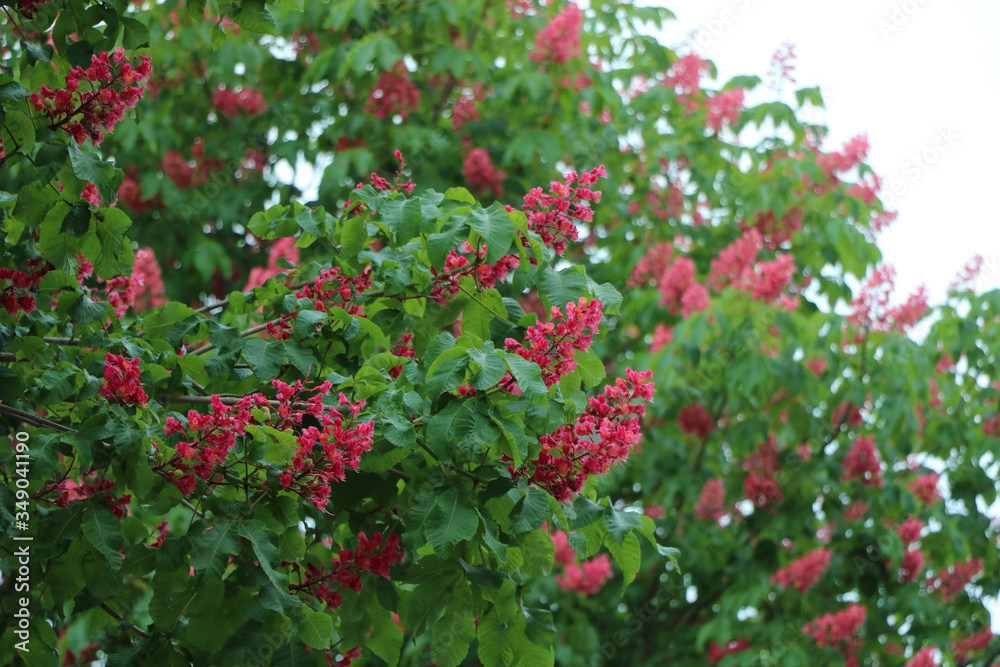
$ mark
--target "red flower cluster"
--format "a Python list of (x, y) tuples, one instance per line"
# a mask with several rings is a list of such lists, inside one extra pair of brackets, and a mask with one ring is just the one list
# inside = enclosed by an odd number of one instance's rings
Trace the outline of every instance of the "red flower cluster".
[(935, 576), (929, 576), (925, 582), (929, 593), (940, 592), (942, 601), (949, 602), (964, 590), (965, 586), (983, 570), (984, 560), (980, 557), (955, 564), (940, 572)]
[(118, 403), (146, 405), (148, 398), (143, 389), (140, 378), (140, 359), (136, 358), (127, 360), (123, 357), (109, 352), (105, 356), (104, 380), (99, 393), (110, 401)]
[(907, 546), (915, 542), (919, 541), (924, 524), (921, 520), (914, 516), (909, 516), (896, 530), (903, 544)]
[(653, 352), (657, 352), (661, 350), (667, 345), (671, 343), (673, 338), (673, 327), (666, 325), (661, 322), (657, 324), (654, 330), (650, 347)]
[(744, 220), (739, 223), (742, 230), (753, 229), (760, 234), (764, 248), (773, 251), (783, 244), (791, 240), (791, 236), (802, 228), (804, 214), (804, 210), (798, 207), (791, 207), (778, 219), (773, 209), (757, 213), (752, 224), (748, 225)]
[(268, 109), (262, 93), (251, 88), (242, 87), (237, 90), (227, 90), (224, 86), (220, 86), (212, 94), (212, 104), (219, 113), (229, 118), (234, 118), (242, 113), (252, 116), (258, 115)]
[[(353, 404), (341, 393), (339, 399), (339, 406), (345, 406), (350, 417), (345, 419), (334, 406), (329, 406), (324, 414), (317, 414), (322, 408), (317, 395), (312, 414), (322, 420), (322, 429), (310, 426), (303, 430), (297, 441), (298, 446), (289, 467), (279, 476), (281, 485), (313, 503), (320, 510), (325, 509), (331, 489), (330, 483), (344, 480), (347, 466), (357, 471), (361, 454), (371, 449), (374, 426), (373, 422), (357, 422), (356, 418), (366, 403), (362, 400)], [(325, 383), (318, 390), (322, 395), (329, 391), (330, 383)]]
[(770, 436), (767, 442), (759, 444), (756, 452), (747, 457), (743, 464), (743, 468), (750, 473), (745, 479), (743, 487), (745, 496), (753, 502), (756, 507), (761, 508), (771, 507), (782, 501), (782, 492), (774, 477), (779, 468), (775, 436)]
[[(898, 580), (901, 582), (915, 581), (922, 571), (924, 567), (924, 554), (918, 549), (910, 547), (906, 552), (901, 566), (898, 573)], [(887, 561), (887, 568), (890, 566)]]
[(165, 287), (162, 279), (161, 270), (152, 248), (141, 248), (136, 251), (134, 260), (132, 277), (133, 289), (135, 294), (134, 301), (134, 307), (136, 311), (140, 311), (161, 306), (167, 303), (165, 295)]
[(486, 149), (477, 148), (470, 151), (463, 163), (463, 174), (468, 185), (478, 193), (492, 190), (494, 197), (498, 198), (502, 197), (502, 184), (507, 175), (505, 171), (499, 170), (494, 166)]
[(697, 106), (695, 95), (701, 90), (700, 85), (701, 76), (709, 71), (709, 63), (696, 54), (691, 53), (675, 61), (663, 81), (663, 85), (675, 91), (678, 96), (678, 102), (689, 115)]
[(79, 484), (67, 478), (58, 484), (53, 486), (54, 490), (60, 490), (60, 496), (52, 503), (59, 507), (67, 507), (72, 501), (83, 500), (96, 496), (103, 500), (119, 520), (123, 520), (127, 512), (127, 507), (131, 500), (131, 494), (126, 494), (116, 498), (108, 492), (116, 483), (106, 479), (98, 479), (90, 483)]
[(223, 164), (221, 160), (206, 159), (204, 142), (199, 138), (192, 144), (192, 160), (186, 160), (177, 150), (170, 150), (166, 152), (161, 160), (160, 167), (179, 189), (189, 189), (207, 182), (210, 172), (221, 168)]
[[(540, 439), (541, 451), (537, 459), (517, 470), (511, 465), (508, 469), (514, 477), (529, 477), (531, 482), (544, 489), (560, 502), (567, 502), (580, 490), (589, 475), (606, 473), (613, 463), (627, 458), (631, 448), (641, 440), (641, 420), (645, 413), (645, 403), (633, 404), (634, 400), (651, 401), (655, 385), (650, 380), (653, 371), (637, 372), (627, 368), (625, 378), (618, 378), (614, 386), (606, 385), (604, 394), (590, 398), (586, 409), (573, 424), (564, 425)], [(503, 460), (510, 461), (505, 454)]]
[(924, 647), (908, 661), (905, 663), (904, 667), (934, 667), (938, 664), (935, 658), (935, 647)]
[(168, 521), (164, 520), (154, 528), (153, 534), (150, 535), (153, 537), (153, 542), (147, 546), (151, 548), (160, 548), (165, 540), (169, 531), (168, 526)]
[(804, 594), (818, 579), (828, 566), (832, 553), (826, 548), (819, 548), (795, 560), (787, 566), (778, 570), (771, 578), (771, 583), (786, 587), (794, 587)]
[(392, 70), (384, 72), (376, 82), (375, 87), (370, 91), (367, 103), (364, 109), (365, 113), (373, 113), (376, 117), (381, 119), (389, 115), (399, 114), (404, 120), (408, 117), (410, 111), (417, 109), (420, 99), (420, 91), (409, 78), (409, 74), (403, 62), (399, 61)]
[(17, 10), (23, 17), (32, 18), (37, 14), (37, 6), (48, 2), (51, 0), (21, 0), (20, 2), (15, 4)]
[(845, 509), (844, 515), (846, 520), (853, 521), (860, 520), (866, 513), (868, 509), (868, 503), (863, 501), (855, 501)]
[(563, 575), (555, 577), (557, 584), (565, 590), (578, 592), (585, 596), (593, 595), (600, 591), (604, 584), (612, 575), (612, 567), (608, 555), (602, 553), (589, 560), (584, 560), (581, 564), (574, 561), (565, 564)]
[(736, 123), (743, 107), (745, 91), (741, 88), (716, 93), (706, 102), (707, 112), (707, 125), (716, 132), (720, 131), (727, 122), (730, 126)]
[(883, 483), (880, 457), (872, 435), (859, 437), (848, 452), (842, 464), (842, 481), (847, 481), (860, 477), (862, 485), (882, 487)]
[(552, 19), (550, 23), (537, 34), (535, 40), (535, 50), (528, 56), (537, 62), (549, 62), (563, 64), (568, 62), (570, 58), (578, 58), (581, 54), (580, 34), (583, 20), (583, 12), (574, 4), (570, 2)]
[(528, 217), (528, 228), (539, 234), (544, 244), (553, 248), (557, 255), (562, 255), (566, 246), (566, 239), (575, 241), (578, 237), (578, 230), (574, 221), (589, 223), (593, 220), (593, 210), (587, 202), (600, 203), (601, 191), (589, 188), (608, 173), (602, 165), (588, 172), (581, 173), (571, 172), (565, 177), (565, 183), (550, 182), (550, 194), (545, 194), (541, 188), (533, 188), (524, 198), (522, 209)]
[[(364, 317), (363, 306), (355, 302), (371, 284), (371, 268), (369, 264), (361, 273), (351, 277), (342, 275), (340, 266), (321, 270), (319, 276), (315, 277), (312, 284), (308, 284), (294, 293), (297, 298), (308, 298), (312, 301), (317, 311), (326, 312), (332, 308), (340, 308), (353, 315)], [(289, 314), (281, 314), (278, 320), (266, 323), (267, 332), (275, 339), (288, 339), (298, 313), (297, 309)]]
[(864, 283), (858, 296), (854, 298), (851, 304), (852, 313), (846, 317), (846, 321), (860, 330), (855, 339), (859, 343), (865, 334), (872, 332), (894, 332), (905, 333), (919, 321), (928, 309), (926, 292), (923, 285), (903, 303), (890, 308), (888, 304), (894, 288), (895, 271), (892, 266), (884, 265), (875, 269), (872, 275)]
[(812, 621), (804, 626), (803, 632), (812, 636), (819, 647), (827, 647), (838, 648), (844, 655), (847, 660), (847, 665), (857, 665), (856, 656), (851, 655), (860, 642), (856, 634), (860, 630), (866, 619), (866, 608), (859, 604), (851, 604), (847, 609), (834, 613), (829, 613)]
[(752, 644), (747, 640), (742, 639), (738, 640), (731, 640), (720, 646), (716, 641), (710, 642), (707, 660), (710, 664), (716, 664), (722, 661), (725, 656), (741, 652), (750, 648)]
[[(254, 423), (250, 408), (268, 406), (267, 399), (260, 393), (241, 398), (234, 407), (225, 405), (217, 394), (211, 397), (211, 413), (206, 415), (192, 410), (188, 412), (187, 426), (172, 417), (167, 417), (163, 433), (168, 436), (177, 433), (186, 439), (177, 443), (175, 452), (170, 460), (154, 469), (187, 495), (194, 491), (198, 476), (207, 481), (216, 466), (224, 461), (235, 442), (236, 435), (243, 435), (248, 424)], [(163, 471), (167, 467), (174, 468), (168, 473)]]
[(404, 553), (399, 547), (400, 537), (393, 532), (383, 546), (383, 534), (375, 533), (370, 540), (362, 531), (358, 536), (358, 548), (354, 550), (342, 550), (330, 560), (332, 565), (328, 571), (326, 566), (317, 567), (309, 563), (303, 576), (298, 563), (291, 563), (292, 568), (300, 574), (300, 584), (289, 584), (289, 589), (294, 593), (303, 594), (304, 601), (309, 602), (311, 596), (327, 604), (329, 609), (337, 609), (342, 601), (342, 595), (329, 587), (332, 583), (359, 593), (362, 587), (361, 572), (368, 572), (389, 578), (391, 565), (403, 557)]
[(118, 201), (126, 205), (138, 214), (142, 214), (149, 209), (159, 205), (157, 198), (150, 200), (144, 200), (142, 197), (140, 183), (134, 178), (132, 174), (126, 173), (118, 192)]
[(937, 502), (940, 498), (937, 486), (939, 478), (939, 474), (931, 472), (920, 476), (908, 482), (907, 487), (920, 501), (929, 506)]
[(49, 262), (38, 259), (29, 259), (26, 264), (27, 272), (0, 267), (0, 281), (9, 282), (0, 292), (4, 307), (10, 316), (15, 316), (21, 311), (27, 313), (35, 310), (35, 301), (34, 297), (24, 292), (37, 292), (41, 280), (53, 267)]
[(725, 509), (725, 497), (724, 480), (719, 478), (706, 481), (700, 494), (698, 502), (695, 509), (695, 514), (696, 518), (710, 519), (718, 521), (726, 514)]
[(712, 432), (713, 428), (712, 416), (702, 407), (700, 403), (695, 404), (682, 408), (678, 418), (678, 425), (686, 434), (694, 434), (697, 438), (702, 439)]
[[(126, 58), (122, 48), (117, 48), (112, 57), (106, 52), (92, 56), (91, 64), (86, 70), (80, 67), (72, 68), (65, 78), (65, 88), (54, 91), (43, 85), (38, 93), (32, 94), (30, 100), (35, 109), (47, 115), (49, 119), (48, 127), (53, 130), (60, 128), (69, 133), (81, 145), (89, 136), (95, 145), (101, 144), (105, 133), (113, 130), (117, 122), (123, 118), (125, 109), (135, 107), (144, 92), (143, 80), (152, 72), (149, 56), (137, 56), (139, 63), (134, 65)], [(80, 90), (81, 82), (85, 82), (90, 90)]]
[(776, 83), (785, 80), (791, 83), (796, 83), (795, 79), (792, 75), (796, 67), (795, 62), (796, 58), (796, 54), (794, 53), (795, 45), (789, 42), (785, 42), (773, 53), (770, 68), (768, 73), (769, 77)]
[[(461, 277), (473, 275), (478, 284), (488, 289), (492, 288), (497, 281), (503, 281), (509, 273), (517, 267), (520, 261), (518, 255), (505, 255), (492, 265), (482, 261), (486, 254), (488, 245), (482, 244), (476, 255), (478, 260), (474, 263), (456, 250), (451, 251), (447, 256), (441, 272), (431, 266), (431, 271), (434, 281), (429, 298), (442, 305), (446, 305), (447, 299), (459, 293)], [(466, 240), (461, 247), (461, 253), (473, 254), (472, 246)]]
[[(585, 297), (581, 297), (578, 303), (567, 303), (565, 318), (558, 307), (551, 307), (551, 318), (548, 322), (538, 323), (527, 328), (525, 342), (527, 346), (511, 338), (506, 338), (505, 345), (507, 350), (539, 365), (546, 387), (550, 387), (558, 382), (560, 378), (574, 370), (577, 364), (574, 360), (576, 350), (587, 350), (602, 318), (602, 303), (596, 299), (588, 301)], [(509, 371), (499, 385), (511, 392), (517, 383)]]
[(994, 636), (990, 628), (987, 627), (982, 631), (964, 638), (958, 641), (954, 642), (954, 650), (956, 663), (961, 664), (965, 664), (969, 662), (972, 653), (978, 651), (986, 649)]
[[(398, 357), (415, 358), (415, 350), (412, 344), (413, 337), (412, 333), (404, 333), (392, 348), (391, 353)], [(388, 374), (394, 379), (398, 378), (402, 371), (402, 365), (398, 365), (389, 369)]]

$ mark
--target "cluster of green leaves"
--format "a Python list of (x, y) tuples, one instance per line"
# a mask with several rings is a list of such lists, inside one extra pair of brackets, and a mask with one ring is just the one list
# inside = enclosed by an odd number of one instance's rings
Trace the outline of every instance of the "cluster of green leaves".
[[(857, 344), (840, 314), (854, 296), (849, 285), (882, 258), (870, 232), (881, 206), (848, 194), (846, 182), (816, 189), (826, 178), (802, 112), (824, 102), (815, 88), (746, 107), (730, 133), (708, 130), (705, 105), (686, 106), (658, 79), (679, 56), (644, 32), (672, 18), (669, 11), (604, 1), (586, 10), (583, 57), (560, 65), (531, 60), (535, 36), (563, 5), (554, 2), (517, 18), (504, 3), (397, 0), (153, 3), (141, 7), (52, 0), (31, 21), (10, 13), (0, 85), (5, 156), (0, 168), (5, 267), (43, 256), (58, 268), (43, 279), (39, 310), (16, 320), (0, 312), (4, 403), (76, 430), (31, 429), (33, 490), (70, 465), (92, 466), (133, 496), (134, 515), (119, 523), (99, 501), (39, 509), (37, 567), (44, 615), (33, 618), (35, 637), (75, 648), (96, 636), (114, 664), (323, 662), (321, 645), (363, 646), (365, 664), (573, 664), (704, 665), (708, 643), (747, 638), (755, 649), (725, 657), (723, 665), (827, 663), (841, 658), (801, 634), (803, 624), (858, 597), (869, 609), (860, 656), (878, 664), (904, 664), (888, 647), (938, 646), (953, 665), (952, 642), (990, 624), (982, 599), (1000, 585), (988, 507), (995, 502), (995, 438), (982, 428), (996, 413), (996, 294), (959, 293), (930, 315), (920, 343), (898, 333), (869, 335)], [(198, 487), (200, 517), (153, 471), (150, 448), (174, 402), (132, 411), (97, 398), (106, 350), (144, 359), (144, 383), (153, 398), (251, 393), (274, 378), (330, 380), (376, 419), (374, 449), (333, 493), (330, 518), (290, 495), (241, 486)], [(626, 366), (654, 370), (658, 391), (641, 452), (569, 507), (511, 481), (500, 455), (519, 463), (537, 456), (537, 437), (574, 418), (586, 393)], [(785, 312), (730, 288), (713, 295), (709, 310), (684, 318), (665, 309), (656, 286), (629, 286), (632, 269), (652, 245), (683, 236), (702, 280), (721, 251), (761, 215), (801, 214), (802, 227), (781, 250), (795, 254), (797, 284), (813, 281), (797, 311)], [(38, 123), (26, 98), (99, 50), (155, 46), (153, 82), (134, 122), (122, 122), (98, 150), (73, 146)], [(558, 264), (488, 192), (463, 193), (462, 156), (481, 147), (506, 174), (499, 202), (512, 204), (564, 168), (608, 168), (594, 222)], [(409, 555), (388, 583), (374, 576), (333, 615), (287, 597), (284, 561), (328, 559), (322, 536), (351, 549), (356, 532), (397, 531)], [(535, 294), (547, 308), (588, 294), (606, 302), (604, 337), (575, 372), (547, 392), (534, 366), (504, 352), (503, 340), (523, 334)], [(268, 241), (296, 234), (302, 257), (296, 282), (336, 264), (352, 275), (370, 266), (374, 281), (361, 318), (298, 300), (280, 280), (240, 293)], [(103, 279), (129, 271), (130, 241), (156, 250), (171, 304), (106, 326), (112, 309), (79, 293), (75, 255), (82, 251)], [(931, 573), (972, 557), (985, 557), (983, 577), (945, 606), (918, 581), (897, 581), (903, 548), (891, 527), (912, 514), (931, 526), (920, 544)], [(426, 298), (443, 257), (464, 240), (488, 243), (487, 261), (516, 252), (522, 262), (510, 279), (487, 291), (468, 278), (445, 308)], [(586, 599), (555, 584), (545, 523), (568, 532), (581, 559), (608, 548), (625, 581)], [(273, 488), (295, 442), (261, 427), (239, 444), (233, 476)], [(778, 444), (782, 501), (770, 510), (746, 511), (743, 460), (772, 435)], [(376, 80), (402, 60), (421, 95), (405, 120), (364, 112)], [(827, 571), (806, 595), (770, 584), (773, 571), (823, 544), (835, 554)], [(873, 435), (886, 466), (881, 489), (840, 479), (844, 453), (863, 434)], [(373, 171), (394, 172), (393, 149), (401, 149), (418, 190), (412, 198), (356, 186)], [(951, 499), (925, 508), (907, 489), (912, 462), (940, 472)], [(169, 149), (190, 160), (197, 140), (204, 147), (203, 182), (181, 190), (161, 162)], [(212, 103), (214, 90), (259, 90), (268, 110), (227, 118)], [(76, 201), (88, 181), (110, 202), (126, 176), (138, 183), (143, 205), (91, 209)], [(706, 480), (724, 480), (728, 524), (697, 518), (694, 509)], [(693, 402), (710, 411), (718, 428), (701, 440), (681, 432), (676, 417)], [(294, 311), (292, 337), (279, 342), (241, 334)], [(454, 131), (451, 112), (459, 97), (476, 95), (477, 118)], [(657, 549), (638, 549), (646, 538), (679, 547), (682, 577)], [(488, 391), (508, 370), (519, 380), (523, 398)], [(159, 551), (146, 547), (152, 527), (166, 515), (172, 531)], [(391, 350), (404, 331), (414, 334), (415, 358), (396, 357)], [(863, 409), (864, 423), (851, 427), (836, 415), (846, 402)], [(759, 77), (738, 77), (720, 86), (762, 92)], [(662, 213), (667, 182), (679, 188), (681, 207)], [(656, 325), (673, 327), (672, 343), (651, 350)], [(849, 502), (870, 504), (861, 522), (843, 518)], [(363, 216), (336, 215), (348, 198), (370, 210)], [(258, 150), (268, 166), (262, 176), (244, 164)], [(463, 381), (480, 391), (472, 400), (452, 395)], [(655, 521), (634, 511), (656, 505), (665, 513)], [(827, 363), (819, 377), (804, 365), (815, 358)], [(945, 352), (960, 365), (935, 370)], [(409, 634), (404, 637), (390, 618), (395, 611)], [(933, 377), (942, 404), (931, 406)], [(0, 514), (13, 506), (0, 490)], [(816, 534), (832, 523), (828, 545)], [(43, 651), (24, 657), (48, 665)], [(697, 211), (710, 223), (691, 225)]]

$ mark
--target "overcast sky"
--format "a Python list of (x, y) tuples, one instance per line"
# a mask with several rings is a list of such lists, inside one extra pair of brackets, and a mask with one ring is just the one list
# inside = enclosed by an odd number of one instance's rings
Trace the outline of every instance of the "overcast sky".
[[(774, 51), (786, 40), (797, 45), (796, 87), (820, 85), (828, 108), (820, 118), (831, 129), (826, 149), (837, 149), (853, 135), (867, 132), (871, 146), (868, 162), (884, 180), (883, 198), (900, 212), (897, 221), (881, 235), (879, 243), (886, 260), (896, 266), (898, 299), (922, 283), (928, 286), (932, 303), (941, 301), (955, 273), (977, 252), (986, 260), (981, 285), (985, 288), (1000, 286), (1000, 226), (990, 196), (999, 189), (1000, 133), (993, 127), (1000, 104), (1000, 1), (987, 0), (842, 0), (835, 3), (794, 0), (646, 0), (645, 4), (664, 4), (679, 17), (665, 37), (669, 46), (694, 43), (699, 54), (715, 62), (723, 81), (737, 74), (756, 74), (765, 78)], [(894, 183), (898, 196), (887, 193)]]

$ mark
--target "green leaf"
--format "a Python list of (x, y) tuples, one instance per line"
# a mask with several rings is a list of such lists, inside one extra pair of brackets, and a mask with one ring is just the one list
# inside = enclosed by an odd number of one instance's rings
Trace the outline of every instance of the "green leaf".
[(124, 544), (121, 522), (108, 508), (95, 501), (91, 501), (81, 524), (83, 534), (92, 545), (106, 558), (109, 569), (116, 570), (122, 564), (122, 555), (119, 550)]
[(474, 620), (472, 594), (469, 584), (462, 582), (456, 585), (448, 601), (443, 615), (431, 624), (431, 660), (441, 667), (458, 667), (464, 660), (469, 652), (469, 648), (476, 635), (476, 628)]
[(18, 189), (17, 196), (17, 202), (13, 211), (14, 216), (26, 226), (31, 227), (41, 224), (51, 209), (60, 201), (64, 201), (61, 196), (50, 188), (47, 183), (36, 182), (28, 184)]
[[(495, 317), (505, 318), (507, 314), (501, 295), (494, 289), (484, 290), (480, 292), (463, 285), (469, 295), (469, 300), (463, 311), (462, 318), (462, 333), (472, 333), (483, 339), (489, 339), (491, 335), (490, 326)], [(471, 279), (463, 279), (464, 284), (467, 280), (471, 286)]]
[(634, 532), (629, 532), (621, 544), (614, 540), (606, 538), (604, 542), (609, 551), (622, 570), (624, 575), (623, 591), (634, 579), (640, 568), (641, 558), (641, 548)]
[(479, 643), (478, 656), (484, 667), (509, 667), (514, 662), (514, 650), (511, 644), (503, 639), (501, 632), (501, 627), (505, 627), (497, 616), (495, 611), (481, 618), (477, 631), (477, 636)]
[(421, 205), (419, 200), (411, 199), (395, 198), (384, 202), (378, 212), (381, 219), (392, 236), (391, 243), (392, 248), (402, 246), (419, 234), (421, 218)]
[(241, 27), (253, 32), (270, 35), (275, 35), (275, 21), (266, 7), (263, 0), (243, 0), (233, 17), (234, 21)]
[(529, 361), (514, 353), (504, 351), (502, 353), (509, 369), (521, 390), (529, 400), (535, 399), (547, 396), (548, 391), (541, 377), (541, 369), (535, 362)]
[(492, 341), (487, 341), (483, 346), (482, 350), (470, 347), (466, 351), (470, 360), (470, 367), (473, 371), (473, 376), (470, 385), (477, 390), (484, 390), (494, 386), (506, 375), (506, 365), (502, 355), (494, 349)]
[(3, 130), (0, 136), (3, 141), (7, 155), (16, 152), (26, 155), (31, 155), (36, 143), (36, 132), (30, 119), (22, 112), (15, 110), (8, 110), (5, 117), (0, 116), (3, 120)]
[(495, 570), (484, 565), (480, 566), (471, 565), (464, 560), (460, 558), (460, 563), (469, 581), (475, 584), (498, 590), (506, 578), (505, 574), (499, 570)]
[(90, 206), (86, 201), (80, 200), (72, 207), (63, 220), (59, 233), (64, 233), (79, 237), (87, 233), (90, 226), (91, 211)]
[(524, 532), (538, 528), (548, 519), (550, 514), (548, 498), (548, 493), (532, 486), (527, 492), (515, 505), (511, 515), (511, 531), (515, 533)]
[(609, 534), (617, 543), (622, 544), (627, 534), (634, 529), (639, 528), (642, 524), (642, 515), (638, 513), (621, 511), (608, 507), (605, 513), (605, 525)]
[(302, 615), (298, 624), (298, 637), (311, 648), (322, 651), (328, 649), (333, 639), (333, 620), (328, 614), (321, 612), (315, 612), (307, 606), (302, 606)]
[(452, 348), (443, 352), (432, 364), (425, 383), (428, 397), (434, 398), (445, 392), (453, 391), (464, 381), (469, 360), (466, 350), (461, 348)]
[(550, 573), (554, 563), (554, 544), (551, 537), (545, 530), (533, 530), (527, 534), (521, 547), (525, 562), (521, 569), (526, 574), (530, 576), (544, 576)]
[(169, 329), (176, 324), (196, 314), (194, 310), (188, 306), (178, 302), (172, 301), (149, 312), (142, 320), (143, 332), (151, 339), (160, 339), (164, 337)]
[(235, 522), (224, 520), (218, 520), (214, 525), (204, 520), (200, 520), (192, 526), (188, 534), (195, 535), (192, 541), (190, 562), (197, 573), (202, 573), (201, 584), (208, 586), (220, 582), (228, 564), (228, 556), (239, 554), (240, 550), (237, 539), (237, 528)]
[(123, 45), (126, 50), (130, 51), (141, 48), (148, 47), (150, 35), (149, 30), (143, 22), (130, 17), (122, 17), (121, 20), (124, 30), (123, 41)]
[(556, 306), (563, 310), (570, 301), (576, 301), (587, 293), (587, 286), (586, 279), (580, 270), (583, 267), (570, 267), (558, 272), (550, 267), (546, 267), (539, 282), (539, 292), (545, 300), (549, 306)]
[(426, 536), (436, 553), (443, 556), (449, 552), (453, 546), (462, 541), (474, 537), (479, 525), (479, 518), (477, 512), (470, 504), (466, 497), (455, 488), (450, 488), (439, 495), (435, 502), (435, 506), (428, 517), (425, 532)]
[(107, 185), (113, 177), (115, 169), (113, 163), (103, 161), (97, 154), (82, 149), (73, 141), (69, 141), (68, 146), (68, 152), (73, 173), (84, 183), (91, 182), (99, 188)]
[(343, 222), (341, 229), (341, 236), (342, 254), (346, 257), (351, 259), (356, 258), (359, 252), (366, 247), (366, 242), (368, 237), (367, 228), (367, 224), (362, 216), (357, 216), (348, 219)]
[(576, 370), (580, 373), (583, 382), (587, 388), (592, 388), (599, 385), (603, 381), (606, 376), (605, 366), (598, 356), (589, 350), (580, 350), (575, 353), (574, 359), (577, 364)]
[(134, 253), (130, 242), (123, 234), (133, 223), (124, 212), (116, 208), (100, 208), (92, 211), (91, 229), (95, 233), (86, 236), (80, 250), (92, 263), (98, 277), (108, 279), (118, 276), (132, 274), (134, 260)]
[(476, 204), (475, 198), (471, 195), (467, 189), (459, 187), (454, 187), (447, 189), (444, 195), (445, 199), (451, 199), (449, 200), (459, 201), (471, 204)]
[(242, 355), (260, 381), (269, 381), (278, 375), (285, 356), (284, 345), (282, 341), (270, 341), (259, 338), (248, 338), (243, 348)]
[(473, 208), (470, 215), (472, 228), (481, 235), (488, 247), (483, 261), (488, 264), (493, 264), (508, 253), (514, 237), (515, 228), (503, 206), (496, 202), (487, 209)]

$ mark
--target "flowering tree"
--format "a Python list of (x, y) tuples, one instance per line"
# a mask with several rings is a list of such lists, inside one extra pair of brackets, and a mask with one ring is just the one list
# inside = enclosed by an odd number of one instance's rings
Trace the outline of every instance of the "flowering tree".
[(414, 1), (117, 3), (54, 0), (4, 5), (0, 203), (3, 225), (0, 415), (13, 447), (0, 454), (4, 664), (350, 664), (524, 665), (991, 664), (998, 650), (981, 597), (997, 590), (996, 533), (985, 510), (995, 499), (997, 293), (976, 294), (971, 264), (942, 306), (931, 311), (922, 292), (894, 299), (892, 267), (882, 265), (874, 237), (895, 216), (881, 205), (863, 136), (830, 153), (820, 149), (824, 128), (802, 121), (804, 108), (823, 105), (817, 89), (793, 90), (791, 48), (782, 47), (770, 81), (745, 76), (711, 87), (712, 63), (662, 46), (639, 29), (671, 18), (667, 10), (618, 5)]

